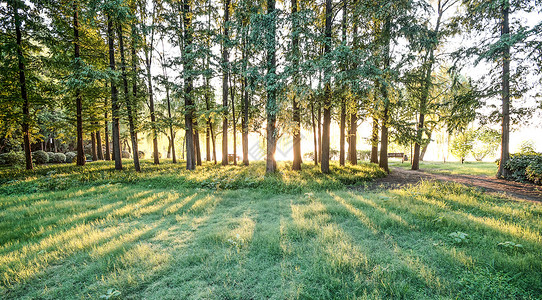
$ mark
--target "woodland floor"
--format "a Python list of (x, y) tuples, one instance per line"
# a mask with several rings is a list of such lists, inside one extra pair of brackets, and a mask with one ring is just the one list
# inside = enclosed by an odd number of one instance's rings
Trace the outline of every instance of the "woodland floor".
[(279, 173), (266, 177), (264, 162), (255, 162), (248, 166), (216, 166), (206, 162), (194, 172), (186, 171), (183, 163), (175, 164), (165, 160), (158, 166), (144, 159), (141, 173), (134, 172), (131, 162), (127, 159), (124, 171), (114, 171), (112, 162), (95, 162), (79, 168), (72, 164), (38, 166), (34, 172), (11, 168), (0, 169), (0, 299), (380, 299), (542, 299), (542, 202), (520, 201), (498, 192), (487, 193), (457, 181), (480, 185), (491, 178), (465, 176), (460, 173), (491, 174), (495, 165), (471, 164), (461, 166), (445, 163), (452, 174), (434, 174), (396, 169), (388, 177), (375, 165), (367, 163), (342, 167), (333, 162), (331, 174), (322, 174), (317, 166), (304, 163), (302, 172), (291, 171), (291, 162), (279, 162)]

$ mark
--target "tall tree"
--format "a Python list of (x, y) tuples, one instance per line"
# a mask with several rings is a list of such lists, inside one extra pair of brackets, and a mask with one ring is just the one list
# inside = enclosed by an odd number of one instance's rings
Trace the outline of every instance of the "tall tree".
[[(85, 164), (86, 160), (83, 147), (83, 132), (82, 99), (81, 89), (77, 86), (75, 91), (76, 101), (76, 115), (77, 119), (76, 123), (77, 131), (77, 159), (76, 163), (78, 166), (82, 166)], [(75, 71), (78, 78), (81, 66), (80, 56), (79, 33), (79, 9), (77, 3), (77, 1), (73, 1), (72, 5), (73, 9), (73, 22), (74, 44)]]
[(222, 93), (222, 99), (224, 112), (223, 113), (223, 121), (222, 152), (222, 165), (228, 165), (228, 97), (228, 87), (229, 65), (229, 37), (230, 17), (230, 7), (231, 3), (230, 0), (224, 0), (224, 33), (222, 45), (222, 66), (223, 70)]
[[(112, 128), (113, 158), (115, 161), (115, 170), (122, 170), (122, 160), (120, 142), (120, 104), (118, 98), (118, 91), (116, 86), (116, 82), (115, 78), (112, 78), (110, 83), (111, 87), (111, 101), (112, 123)], [(112, 72), (116, 71), (115, 53), (113, 20), (109, 11), (107, 14), (107, 32), (109, 52), (109, 67)]]
[(272, 173), (276, 172), (276, 163), (275, 156), (277, 137), (276, 124), (278, 108), (277, 103), (277, 89), (276, 85), (277, 81), (276, 72), (276, 23), (275, 0), (267, 0), (267, 11), (266, 22), (267, 26), (266, 35), (266, 49), (267, 55), (266, 60), (267, 68), (267, 72), (265, 80), (267, 95), (266, 107), (267, 121), (267, 126), (266, 130), (267, 136), (266, 173)]
[(293, 119), (294, 124), (293, 135), (293, 159), (292, 170), (301, 170), (301, 165), (302, 161), (301, 154), (301, 113), (300, 104), (297, 97), (297, 90), (299, 83), (299, 66), (298, 68), (300, 54), (299, 47), (299, 43), (298, 8), (297, 0), (292, 0), (291, 3), (292, 27), (292, 52), (293, 74), (294, 80), (293, 78), (294, 91), (292, 99)]
[[(331, 111), (331, 86), (330, 79), (326, 78), (324, 83), (323, 123), (321, 161), (321, 169), (322, 173), (330, 173), (329, 161), (330, 159), (330, 133)], [(331, 50), (332, 36), (332, 21), (333, 17), (332, 4), (332, 0), (325, 0), (325, 28), (324, 51), (324, 57), (330, 54)], [(332, 74), (325, 74), (328, 78)], [(326, 68), (327, 71), (330, 68)]]
[(183, 50), (183, 63), (184, 71), (183, 69), (184, 82), (185, 114), (185, 133), (186, 151), (187, 155), (186, 160), (186, 168), (193, 171), (196, 167), (196, 159), (194, 139), (194, 133), (193, 118), (194, 114), (193, 89), (193, 74), (192, 76), (193, 63), (191, 60), (193, 36), (192, 35), (192, 18), (190, 0), (183, 0), (182, 16), (184, 28), (184, 35), (183, 40), (185, 46)]

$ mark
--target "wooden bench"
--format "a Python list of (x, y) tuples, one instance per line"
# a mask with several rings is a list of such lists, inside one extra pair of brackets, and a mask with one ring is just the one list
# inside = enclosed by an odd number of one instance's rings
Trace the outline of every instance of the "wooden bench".
[(387, 157), (390, 158), (401, 158), (402, 163), (403, 162), (408, 160), (408, 157), (403, 153), (388, 153)]

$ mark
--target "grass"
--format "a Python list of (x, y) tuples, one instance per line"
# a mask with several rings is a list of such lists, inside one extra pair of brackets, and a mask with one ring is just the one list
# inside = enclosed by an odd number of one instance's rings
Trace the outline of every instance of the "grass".
[[(424, 299), (447, 298), (474, 299), (538, 299), (542, 293), (542, 206), (536, 203), (516, 202), (491, 196), (461, 185), (427, 182), (397, 190), (368, 190), (362, 182), (381, 175), (381, 171), (370, 164), (355, 168), (334, 166), (335, 173), (324, 177), (308, 164), (299, 175), (287, 170), (288, 163), (280, 165), (283, 174), (262, 178), (264, 164), (257, 163), (248, 168), (207, 166), (191, 173), (171, 164), (152, 166), (147, 162), (143, 174), (110, 171), (111, 163), (92, 163), (82, 172), (71, 166), (44, 166), (33, 172), (2, 169), (3, 181), (0, 200), (0, 298), (78, 299), (82, 298), (155, 299), (390, 299)], [(46, 181), (58, 180), (69, 182), (57, 190)], [(466, 238), (457, 240), (458, 233), (466, 233)], [(345, 188), (358, 182), (356, 189)]]
[[(483, 176), (494, 177), (497, 171), (498, 166), (493, 162), (465, 162), (462, 164), (459, 162), (433, 162), (422, 161), (420, 164), (420, 170), (426, 171), (432, 173), (442, 174), (457, 175), (474, 175)], [(390, 166), (403, 168), (410, 169), (411, 167), (410, 163), (408, 162), (401, 163), (400, 161), (390, 161)]]

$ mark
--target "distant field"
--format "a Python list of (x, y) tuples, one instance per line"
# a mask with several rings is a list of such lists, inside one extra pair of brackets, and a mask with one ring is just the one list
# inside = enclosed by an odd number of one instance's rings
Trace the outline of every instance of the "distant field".
[(538, 299), (542, 293), (542, 204), (508, 201), (458, 184), (430, 182), (395, 190), (369, 190), (364, 183), (383, 174), (375, 165), (366, 164), (356, 167), (332, 166), (333, 174), (324, 176), (311, 164), (305, 164), (301, 173), (289, 171), (289, 163), (279, 163), (280, 174), (264, 177), (264, 163), (256, 163), (248, 167), (223, 167), (207, 165), (193, 172), (167, 162), (155, 167), (146, 160), (141, 175), (131, 171), (114, 171), (111, 163), (91, 163), (81, 169), (72, 165), (39, 167), (35, 172), (6, 169), (0, 170), (0, 299), (202, 299)]
[[(461, 174), (466, 175), (472, 175), (495, 176), (498, 167), (496, 163), (492, 162), (466, 162), (462, 164), (459, 162), (432, 162), (424, 161), (420, 163), (420, 170), (422, 170), (434, 173), (439, 173), (455, 175)], [(390, 160), (390, 166), (405, 168), (410, 169), (411, 167), (410, 163), (408, 162), (401, 163), (400, 161), (396, 161)]]

